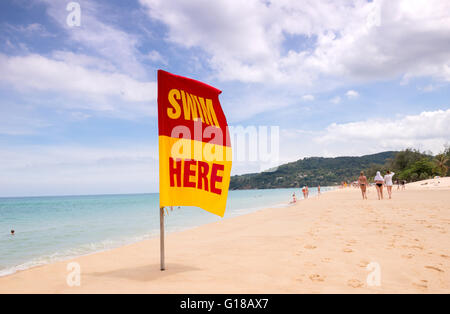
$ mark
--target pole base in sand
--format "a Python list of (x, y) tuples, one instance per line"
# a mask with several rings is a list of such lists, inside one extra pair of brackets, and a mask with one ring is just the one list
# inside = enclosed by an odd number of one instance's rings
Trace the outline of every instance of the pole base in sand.
[(165, 270), (165, 260), (164, 237), (164, 207), (161, 207), (160, 210), (160, 270), (163, 271)]

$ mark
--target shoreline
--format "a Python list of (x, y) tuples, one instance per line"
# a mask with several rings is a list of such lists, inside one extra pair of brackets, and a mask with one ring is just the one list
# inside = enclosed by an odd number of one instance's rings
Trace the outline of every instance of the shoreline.
[[(76, 259), (81, 257), (121, 248), (126, 246), (156, 238), (159, 238), (159, 233), (150, 232), (145, 234), (127, 237), (127, 238), (111, 240), (106, 239), (102, 241), (86, 244), (83, 246), (92, 245), (100, 246), (105, 242), (115, 242), (114, 244), (100, 249), (96, 249), (91, 252), (76, 254), (64, 253), (66, 252), (80, 249), (80, 247), (76, 247), (64, 249), (63, 251), (37, 257), (23, 263), (0, 270), (0, 278), (10, 276), (29, 269), (32, 269), (61, 262), (65, 262)], [(238, 217), (267, 209), (281, 208), (296, 205), (291, 203), (278, 203), (267, 207), (263, 205), (254, 207), (242, 208), (237, 209), (237, 211), (245, 211), (241, 214), (232, 214), (228, 217), (224, 217), (222, 220)], [(41, 198), (76, 197), (107, 196), (116, 196), (116, 194), (103, 194), (99, 195), (79, 195), (57, 196), (17, 197), (18, 198)], [(184, 227), (168, 232), (166, 230), (166, 236), (173, 233), (183, 232), (195, 228), (212, 223), (208, 222), (193, 226)], [(321, 193), (326, 193), (336, 189), (333, 187), (322, 187), (327, 190)], [(142, 195), (142, 193), (136, 193), (132, 194), (117, 194), (117, 196), (128, 195)], [(298, 202), (305, 200), (301, 198), (296, 201)], [(59, 257), (49, 257), (52, 256), (57, 256), (60, 255)], [(149, 194), (158, 194), (156, 193), (146, 193)], [(244, 190), (236, 190), (240, 192)], [(9, 198), (16, 198), (14, 197), (6, 197)]]
[[(34, 266), (27, 267), (23, 269), (19, 269), (13, 272), (8, 274), (2, 275), (0, 270), (0, 279), (18, 274), (25, 271), (47, 266), (52, 265), (58, 263), (70, 262), (87, 256), (95, 255), (100, 253), (107, 252), (123, 248), (137, 244), (143, 242), (157, 239), (159, 242), (159, 235), (154, 235), (147, 238), (143, 239), (130, 242), (130, 243), (123, 244), (84, 254), (72, 256), (64, 257), (51, 262), (44, 263)], [(211, 222), (195, 226), (169, 232), (165, 232), (166, 237), (170, 235), (175, 234), (181, 233), (195, 229), (200, 227), (214, 224), (219, 223), (224, 220), (232, 219), (251, 214), (260, 211), (268, 209), (284, 208), (293, 205), (291, 204), (280, 205), (282, 206), (267, 207), (255, 209), (252, 212), (230, 217), (223, 218), (221, 221), (215, 222)], [(16, 268), (28, 263), (33, 262), (31, 261), (18, 265), (10, 268)], [(145, 235), (142, 237), (146, 237)]]
[[(63, 261), (23, 270), (0, 278), (0, 293), (26, 292), (59, 293), (99, 293), (104, 292), (133, 293), (286, 293), (319, 292), (369, 293), (398, 292), (449, 292), (449, 248), (445, 246), (450, 223), (448, 188), (428, 189), (408, 185), (406, 191), (394, 191), (394, 200), (377, 201), (373, 199), (376, 195), (372, 187), (369, 193), (369, 201), (360, 201), (360, 191), (352, 188), (334, 190), (282, 208), (269, 208), (180, 231), (166, 234), (166, 255), (167, 271), (159, 272), (159, 241), (158, 237)], [(385, 251), (380, 263), (383, 275), (392, 284), (380, 288), (368, 287), (364, 280), (367, 275), (366, 266), (371, 261), (369, 257), (379, 251)], [(69, 287), (65, 281), (67, 264), (74, 261), (80, 264), (82, 272), (81, 287)], [(413, 261), (408, 277), (425, 272), (423, 279), (405, 280), (395, 280), (396, 275), (395, 266), (404, 268), (404, 264)], [(415, 215), (412, 221), (424, 221), (425, 228), (420, 234), (402, 221), (410, 219), (405, 205), (414, 208)], [(420, 207), (429, 203), (431, 210), (441, 212), (443, 217), (433, 214), (434, 218), (425, 217), (427, 210)], [(387, 242), (378, 239), (391, 228), (398, 229), (400, 225), (402, 230), (393, 230)], [(428, 252), (418, 253), (426, 247), (421, 241), (431, 246)], [(400, 212), (378, 211), (377, 206)], [(441, 219), (437, 225), (431, 223), (430, 219)], [(431, 239), (439, 240), (440, 236), (443, 240), (433, 245)], [(334, 269), (339, 269), (342, 274), (335, 274)], [(350, 224), (355, 219), (359, 224)], [(360, 223), (367, 224), (363, 229)], [(353, 266), (349, 267), (349, 258)]]

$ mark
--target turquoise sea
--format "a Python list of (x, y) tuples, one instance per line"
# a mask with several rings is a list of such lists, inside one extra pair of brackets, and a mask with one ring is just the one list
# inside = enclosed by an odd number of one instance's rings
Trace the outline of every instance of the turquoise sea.
[[(0, 198), (0, 276), (11, 274), (15, 271), (121, 246), (159, 235), (159, 194), (152, 194), (36, 197)], [(300, 189), (274, 189), (272, 190), (242, 190), (229, 192), (225, 217), (221, 218), (198, 208), (190, 207), (176, 207), (166, 216), (165, 223), (166, 232), (173, 232), (256, 211), (263, 208), (288, 206), (295, 191), (298, 200), (302, 199)], [(318, 193), (316, 188), (310, 188), (310, 198)], [(333, 188), (321, 187), (322, 193)], [(15, 230), (15, 236), (10, 235), (11, 229)]]

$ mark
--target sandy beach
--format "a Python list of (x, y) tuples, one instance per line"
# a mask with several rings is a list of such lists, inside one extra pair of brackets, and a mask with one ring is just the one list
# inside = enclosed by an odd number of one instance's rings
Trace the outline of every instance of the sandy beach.
[[(409, 184), (403, 192), (394, 187), (392, 200), (377, 201), (374, 187), (369, 190), (369, 200), (363, 202), (359, 189), (349, 188), (332, 191), (285, 208), (267, 209), (166, 236), (166, 272), (159, 271), (159, 242), (158, 238), (103, 252), (81, 257), (76, 259), (30, 269), (0, 278), (0, 293), (450, 293), (450, 177), (437, 180), (430, 180)], [(74, 261), (81, 265), (81, 286), (69, 287), (66, 282), (67, 264)], [(369, 284), (366, 279), (372, 271), (367, 269), (368, 264), (379, 266), (380, 286)]]

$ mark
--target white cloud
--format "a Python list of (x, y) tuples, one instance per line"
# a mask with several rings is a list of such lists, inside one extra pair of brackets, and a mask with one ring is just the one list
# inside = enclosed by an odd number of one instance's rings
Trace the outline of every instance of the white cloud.
[(273, 111), (288, 107), (294, 104), (298, 100), (287, 95), (276, 93), (269, 90), (254, 90), (254, 91), (243, 93), (238, 92), (233, 95), (229, 95), (221, 97), (221, 103), (227, 115), (227, 119), (228, 123), (236, 123), (244, 121), (256, 115)]
[(161, 63), (165, 65), (167, 65), (168, 64), (167, 59), (162, 56), (158, 51), (154, 50), (151, 50), (145, 57), (145, 58), (155, 63)]
[(0, 106), (0, 135), (7, 135), (11, 136), (22, 135), (33, 135), (39, 132), (44, 128), (51, 126), (51, 123), (48, 122), (34, 116), (34, 112), (29, 107), (21, 105), (12, 105), (8, 103), (2, 103)]
[(83, 112), (75, 111), (76, 112), (71, 112), (70, 115), (71, 119), (75, 121), (82, 121), (90, 118), (91, 116), (92, 115)]
[(71, 63), (55, 60), (38, 55), (34, 55), (10, 57), (0, 53), (0, 82), (8, 84), (19, 90), (53, 91), (59, 93), (70, 93), (75, 94), (83, 98), (91, 96), (111, 96), (120, 97), (123, 101), (134, 102), (150, 102), (156, 100), (156, 82), (140, 82), (126, 75), (117, 73), (102, 72), (97, 70), (92, 70), (82, 67), (79, 62)]
[(307, 101), (313, 101), (315, 99), (314, 95), (311, 95), (310, 94), (302, 96), (302, 100)]
[[(67, 3), (63, 1), (35, 0), (46, 4), (47, 14), (65, 31), (66, 39), (61, 43), (65, 50), (55, 50), (44, 55), (32, 53), (20, 43), (12, 47), (16, 53), (8, 55), (0, 53), (0, 84), (10, 87), (33, 100), (34, 104), (47, 106), (58, 103), (59, 108), (79, 109), (95, 111), (125, 119), (156, 114), (156, 82), (152, 81), (155, 74), (151, 71), (151, 80), (147, 79), (149, 71), (148, 65), (144, 66), (140, 61), (145, 59), (138, 48), (140, 44), (139, 35), (126, 32), (112, 22), (117, 16), (114, 7), (89, 1), (80, 1), (81, 9), (81, 27), (71, 27), (67, 25), (66, 18), (69, 13), (66, 9)], [(23, 35), (49, 35), (43, 25), (36, 23), (27, 25), (8, 26), (10, 30)]]
[[(271, 2), (252, 0), (243, 2), (223, 0), (212, 1), (200, 0), (182, 1), (140, 0), (151, 18), (161, 21), (168, 26), (167, 40), (181, 46), (189, 48), (193, 47), (202, 49), (209, 54), (209, 65), (219, 78), (225, 80), (239, 80), (245, 82), (266, 82), (304, 87), (313, 86), (318, 80), (327, 79), (339, 84), (364, 80), (392, 79), (402, 77), (406, 80), (410, 78), (424, 76), (450, 82), (450, 43), (448, 36), (450, 29), (450, 2), (435, 0), (425, 1), (413, 0), (391, 1), (381, 0), (369, 2), (364, 0), (300, 1), (283, 0)], [(291, 49), (286, 53), (282, 53), (287, 34), (314, 40), (314, 44), (302, 51)], [(317, 88), (323, 88), (327, 84), (317, 84)]]
[(129, 76), (141, 79), (147, 77), (147, 71), (140, 61), (141, 55), (138, 48), (140, 44), (139, 36), (122, 30), (112, 23), (104, 21), (107, 17), (113, 16), (118, 12), (111, 11), (109, 6), (91, 1), (80, 1), (81, 15), (81, 25), (78, 27), (71, 27), (67, 25), (66, 18), (69, 13), (66, 8), (68, 2), (63, 1), (43, 0), (38, 0), (44, 2), (47, 6), (47, 12), (50, 17), (59, 24), (60, 27), (66, 30), (67, 37), (69, 44), (77, 44), (80, 46), (114, 65), (120, 72), (125, 73)]
[[(373, 119), (340, 124), (334, 123), (323, 130), (309, 131), (294, 129), (281, 129), (280, 152), (283, 162), (293, 161), (303, 157), (318, 156), (326, 157), (347, 156), (357, 156), (391, 150), (400, 150), (412, 147), (424, 151), (431, 151), (435, 154), (441, 152), (445, 144), (450, 143), (450, 109), (419, 113), (415, 115), (410, 115), (397, 118)], [(290, 145), (294, 140), (297, 145)]]
[(442, 84), (429, 84), (427, 85), (422, 87), (418, 87), (418, 90), (424, 92), (424, 93), (428, 93), (433, 92), (437, 90), (443, 86)]
[(341, 101), (341, 97), (339, 96), (337, 96), (333, 98), (329, 101), (334, 104), (339, 104)]
[(386, 119), (367, 120), (365, 121), (342, 124), (332, 124), (327, 129), (327, 135), (321, 137), (323, 141), (334, 140), (343, 137), (355, 139), (359, 138), (368, 139), (380, 139), (392, 137), (399, 139), (412, 138), (421, 139), (439, 137), (450, 137), (450, 109), (427, 112), (423, 112), (418, 115), (409, 115), (399, 119), (386, 118)]
[(315, 138), (315, 141), (323, 145), (330, 145), (337, 146), (342, 145), (351, 151), (357, 149), (363, 152), (367, 150), (377, 150), (398, 149), (410, 147), (419, 148), (425, 150), (430, 150), (436, 153), (440, 151), (445, 143), (450, 141), (450, 109), (426, 112), (423, 112), (417, 115), (409, 115), (399, 119), (388, 118), (362, 121), (343, 124), (333, 124), (327, 127), (325, 133)]
[(347, 91), (346, 95), (349, 99), (353, 99), (359, 97), (359, 93), (358, 92), (353, 90), (348, 90), (350, 91)]
[(158, 185), (158, 170), (157, 151), (156, 147), (145, 145), (124, 145), (120, 147), (109, 147), (54, 146), (0, 147), (0, 154), (0, 196), (19, 195), (58, 195), (118, 193), (156, 192)]
[(69, 51), (57, 50), (53, 51), (51, 55), (53, 60), (57, 61), (61, 61), (71, 65), (74, 65), (89, 69), (102, 71), (109, 72), (118, 72), (117, 68), (110, 62), (106, 59), (87, 55), (86, 54), (76, 53)]
[(26, 36), (32, 36), (49, 37), (53, 37), (54, 35), (47, 31), (47, 30), (43, 25), (38, 23), (34, 23), (26, 25), (12, 25), (7, 23), (5, 28), (10, 30), (14, 32), (18, 32)]

